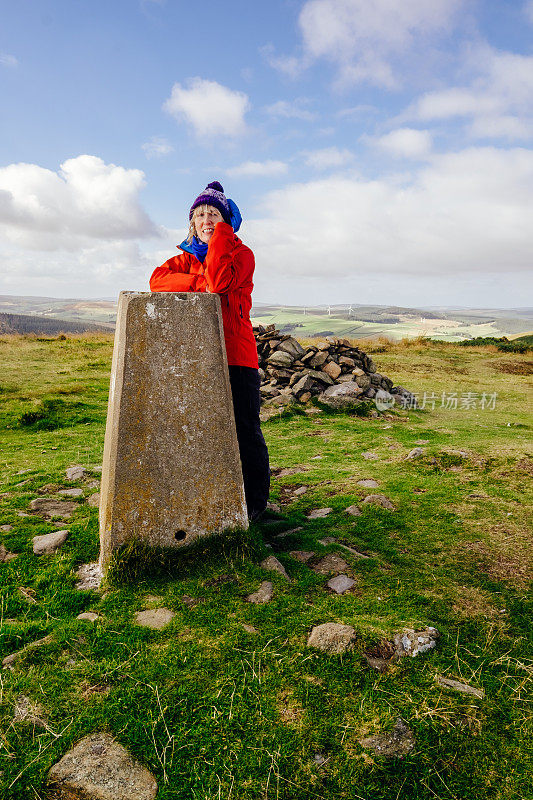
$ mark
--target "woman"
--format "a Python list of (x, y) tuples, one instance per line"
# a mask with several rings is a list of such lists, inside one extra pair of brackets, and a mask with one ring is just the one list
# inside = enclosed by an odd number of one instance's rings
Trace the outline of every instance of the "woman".
[(235, 234), (241, 223), (241, 214), (233, 201), (226, 198), (221, 183), (213, 182), (193, 202), (189, 215), (189, 233), (187, 239), (178, 247), (184, 252), (171, 258), (153, 272), (150, 282), (150, 291), (193, 292), (209, 292), (220, 294), (225, 340), (237, 435), (239, 445), (248, 515), (251, 520), (257, 519), (266, 508), (269, 490), (270, 476), (267, 448), (261, 431), (259, 418), (260, 402), (257, 349), (250, 319), (252, 282), (255, 263), (253, 253)]

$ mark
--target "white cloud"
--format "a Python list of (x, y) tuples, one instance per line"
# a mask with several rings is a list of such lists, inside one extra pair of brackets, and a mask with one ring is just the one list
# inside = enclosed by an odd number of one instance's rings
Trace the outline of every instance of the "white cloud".
[(261, 54), (269, 65), (283, 74), (293, 79), (300, 75), (304, 67), (300, 59), (294, 56), (280, 56), (276, 55), (272, 43), (259, 49)]
[(156, 228), (140, 204), (139, 194), (145, 183), (143, 171), (103, 163), (102, 159), (87, 154), (64, 161), (57, 173), (34, 164), (18, 163), (0, 169), (0, 229), (7, 240), (20, 246), (38, 250), (70, 250), (89, 245), (91, 240), (119, 240), (140, 238), (156, 234)]
[(373, 145), (386, 152), (394, 157), (416, 159), (425, 157), (431, 152), (432, 146), (432, 138), (430, 133), (426, 130), (420, 130), (409, 128), (400, 128), (373, 140), (367, 140)]
[(430, 162), (416, 170), (400, 183), (398, 178), (366, 180), (356, 177), (336, 177), (288, 186), (265, 195), (261, 218), (247, 222), (247, 240), (255, 250), (257, 261), (273, 286), (277, 280), (316, 279), (339, 282), (365, 280), (367, 276), (390, 275), (397, 284), (411, 276), (442, 281), (476, 275), (481, 282), (490, 274), (530, 271), (533, 246), (533, 228), (531, 224), (531, 208), (533, 204), (533, 153), (519, 149), (472, 148), (455, 153), (433, 156)]
[(302, 7), (298, 22), (302, 38), (302, 56), (298, 59), (294, 57), (275, 57), (273, 52), (269, 52), (269, 63), (276, 68), (293, 76), (316, 60), (323, 58), (338, 66), (338, 83), (343, 84), (366, 82), (391, 88), (398, 85), (397, 73), (391, 61), (400, 54), (404, 54), (417, 45), (423, 37), (440, 35), (450, 27), (455, 12), (463, 0), (375, 0), (371, 3), (366, 0), (307, 0)]
[(147, 158), (158, 158), (169, 154), (174, 151), (174, 147), (165, 137), (159, 136), (153, 136), (149, 141), (142, 144), (142, 148)]
[(19, 66), (19, 61), (15, 56), (8, 54), (4, 53), (0, 53), (0, 65), (13, 68)]
[(263, 177), (278, 176), (286, 173), (288, 169), (287, 163), (277, 160), (268, 160), (263, 162), (252, 161), (248, 161), (234, 167), (226, 169), (226, 173), (232, 177)]
[(163, 105), (163, 109), (179, 120), (183, 119), (192, 126), (193, 130), (198, 136), (207, 138), (218, 136), (235, 137), (246, 133), (245, 115), (250, 106), (248, 96), (242, 92), (232, 90), (216, 82), (195, 77), (188, 80), (185, 89), (179, 82), (173, 85), (171, 95)]
[(456, 118), (463, 119), (469, 123), (468, 133), (477, 138), (498, 138), (519, 139), (533, 135), (533, 57), (506, 52), (500, 52), (486, 47), (475, 50), (470, 59), (470, 64), (476, 73), (469, 85), (452, 87), (423, 94), (408, 111), (406, 116), (424, 121), (438, 121)]
[(340, 149), (336, 147), (329, 147), (311, 151), (304, 152), (305, 163), (312, 168), (319, 170), (323, 170), (345, 166), (353, 161), (354, 156), (348, 149)]
[(302, 105), (305, 101), (301, 99), (298, 99), (290, 103), (281, 100), (264, 108), (266, 112), (272, 117), (287, 118), (293, 118), (308, 121), (312, 121), (316, 119), (316, 114), (302, 107)]

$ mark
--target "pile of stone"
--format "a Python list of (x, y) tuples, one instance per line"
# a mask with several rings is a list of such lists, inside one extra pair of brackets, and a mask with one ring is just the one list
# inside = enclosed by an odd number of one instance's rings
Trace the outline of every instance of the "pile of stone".
[(385, 407), (394, 405), (395, 401), (403, 405), (414, 402), (414, 397), (402, 386), (394, 386), (392, 380), (377, 371), (371, 358), (357, 347), (352, 346), (348, 339), (328, 336), (312, 345), (304, 348), (291, 335), (283, 335), (272, 325), (266, 327), (259, 325), (254, 330), (258, 352), (262, 401), (277, 405), (295, 401), (305, 403), (315, 396), (321, 401), (333, 407), (341, 407), (346, 404), (379, 399)]

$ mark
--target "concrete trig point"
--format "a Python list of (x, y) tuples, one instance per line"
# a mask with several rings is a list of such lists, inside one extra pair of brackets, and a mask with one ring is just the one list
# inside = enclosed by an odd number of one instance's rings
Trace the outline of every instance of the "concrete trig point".
[(202, 536), (220, 532), (229, 527), (248, 528), (248, 522), (218, 295), (207, 293), (149, 293), (121, 292), (119, 299), (104, 450), (100, 510), (100, 565), (105, 571), (113, 550), (134, 539), (156, 547), (179, 548)]

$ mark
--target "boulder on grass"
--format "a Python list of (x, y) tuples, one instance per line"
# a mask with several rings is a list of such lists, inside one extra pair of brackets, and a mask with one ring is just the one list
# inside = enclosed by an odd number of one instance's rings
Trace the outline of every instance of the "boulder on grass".
[(87, 800), (155, 800), (158, 787), (153, 775), (130, 755), (127, 750), (108, 733), (96, 733), (82, 739), (56, 764), (49, 770), (48, 785), (56, 791), (56, 796), (62, 800), (73, 800), (77, 798)]
[(329, 387), (322, 393), (318, 397), (319, 401), (333, 409), (340, 409), (351, 406), (360, 402), (359, 398), (363, 390), (358, 384), (353, 381), (333, 385)]

